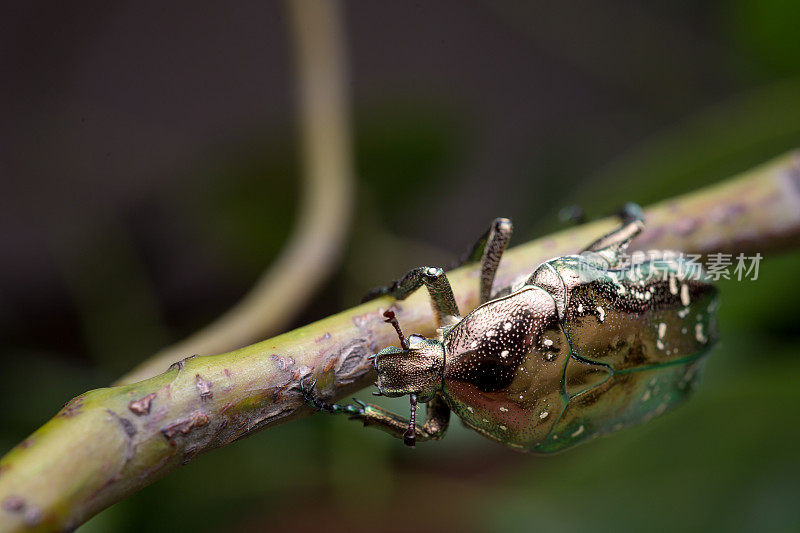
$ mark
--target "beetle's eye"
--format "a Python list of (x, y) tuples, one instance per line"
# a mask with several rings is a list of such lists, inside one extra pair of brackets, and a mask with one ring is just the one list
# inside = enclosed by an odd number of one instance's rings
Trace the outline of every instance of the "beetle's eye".
[(419, 334), (413, 334), (408, 337), (409, 346), (412, 346), (421, 342), (425, 339), (425, 337)]

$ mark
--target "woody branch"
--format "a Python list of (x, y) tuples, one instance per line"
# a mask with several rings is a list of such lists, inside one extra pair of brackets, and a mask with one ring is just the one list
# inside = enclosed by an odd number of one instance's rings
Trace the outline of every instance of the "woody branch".
[[(382, 313), (390, 306), (407, 329), (427, 335), (434, 334), (433, 312), (423, 290), (400, 302), (383, 297), (265, 341), (225, 354), (185, 359), (159, 375), (136, 383), (90, 391), (71, 400), (59, 413), (0, 460), (0, 530), (61, 529), (75, 527), (104, 508), (132, 494), (199, 455), (269, 427), (309, 415), (299, 387), (304, 377), (316, 378), (319, 391), (335, 400), (370, 384), (374, 378), (368, 357), (380, 348), (398, 342), (393, 330), (384, 323)], [(665, 248), (703, 254), (718, 252), (765, 253), (796, 246), (800, 238), (800, 155), (793, 152), (741, 176), (646, 209), (647, 230), (633, 242), (636, 249)], [(547, 236), (510, 249), (503, 258), (497, 277), (498, 286), (508, 286), (525, 277), (544, 259), (575, 252), (619, 223), (612, 217)], [(473, 309), (478, 302), (478, 265), (468, 265), (448, 273), (461, 310)]]

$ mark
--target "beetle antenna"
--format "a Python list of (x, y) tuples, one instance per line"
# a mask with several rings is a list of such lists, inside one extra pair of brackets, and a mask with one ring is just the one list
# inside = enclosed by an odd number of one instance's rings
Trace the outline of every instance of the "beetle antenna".
[(404, 433), (403, 438), (405, 444), (410, 447), (415, 447), (415, 418), (417, 403), (417, 398), (416, 394), (411, 394), (410, 397), (411, 408), (410, 413), (409, 426), (408, 430)]
[(399, 338), (401, 346), (404, 350), (408, 350), (409, 346), (408, 342), (401, 329), (398, 321), (395, 314), (392, 310), (386, 310), (382, 315), (387, 318), (383, 322), (390, 323), (394, 328)]

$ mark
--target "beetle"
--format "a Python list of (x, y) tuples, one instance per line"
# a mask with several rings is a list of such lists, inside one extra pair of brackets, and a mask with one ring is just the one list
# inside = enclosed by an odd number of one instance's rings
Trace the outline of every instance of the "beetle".
[[(439, 268), (421, 266), (390, 286), (373, 290), (368, 297), (388, 294), (400, 301), (423, 285), (427, 288), (439, 327), (435, 339), (413, 334), (406, 340), (392, 311), (384, 313), (399, 335), (401, 347), (386, 347), (373, 356), (379, 396), (410, 396), (411, 414), (409, 419), (361, 401), (349, 405), (327, 404), (303, 387), (308, 402), (321, 411), (347, 414), (369, 426), (376, 426), (414, 447), (415, 441), (440, 440), (446, 432), (452, 410), (468, 427), (493, 440), (519, 450), (542, 453), (557, 452), (596, 437), (650, 419), (681, 403), (696, 387), (704, 358), (718, 338), (715, 316), (719, 293), (699, 266), (673, 252), (655, 251), (637, 260), (627, 258), (626, 251), (632, 239), (644, 229), (644, 215), (635, 203), (622, 210), (622, 226), (595, 241), (579, 254), (555, 258), (540, 264), (521, 285), (491, 293), (495, 274), (513, 229), (510, 220), (498, 217), (470, 255), (481, 261), (480, 305), (462, 319), (445, 273)], [(415, 424), (416, 404), (427, 403), (427, 419), (423, 425)]]

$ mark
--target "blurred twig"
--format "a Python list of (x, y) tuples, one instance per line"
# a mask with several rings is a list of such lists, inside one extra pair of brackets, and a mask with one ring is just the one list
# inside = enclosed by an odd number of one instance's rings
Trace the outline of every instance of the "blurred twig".
[[(381, 347), (397, 342), (393, 330), (384, 323), (380, 312), (393, 304), (405, 329), (427, 335), (434, 334), (432, 310), (424, 290), (399, 303), (383, 297), (268, 340), (225, 354), (189, 359), (174, 365), (169, 371), (138, 383), (91, 391), (72, 399), (57, 415), (0, 460), (0, 530), (73, 528), (103, 509), (133, 493), (200, 454), (261, 430), (308, 414), (298, 383), (308, 375), (317, 378), (320, 391), (339, 398), (369, 384), (373, 377), (368, 356)], [(671, 248), (695, 253), (768, 251), (796, 247), (800, 238), (800, 152), (779, 158), (740, 177), (660, 204), (646, 210), (648, 228), (633, 244), (638, 248)], [(615, 219), (604, 219), (511, 248), (504, 257), (497, 278), (498, 286), (507, 286), (529, 275), (538, 262), (578, 250), (619, 223)], [(477, 305), (477, 265), (468, 265), (448, 273), (461, 310), (468, 311)]]
[(351, 218), (353, 190), (352, 154), (347, 91), (344, 40), (339, 1), (292, 0), (286, 2), (294, 45), (298, 82), (304, 169), (304, 190), (297, 223), (286, 247), (279, 258), (260, 278), (248, 294), (237, 304), (214, 322), (188, 338), (159, 352), (119, 380), (118, 384), (132, 383), (161, 373), (172, 363), (190, 355), (209, 355), (241, 347), (285, 328), (325, 280), (341, 254)]

